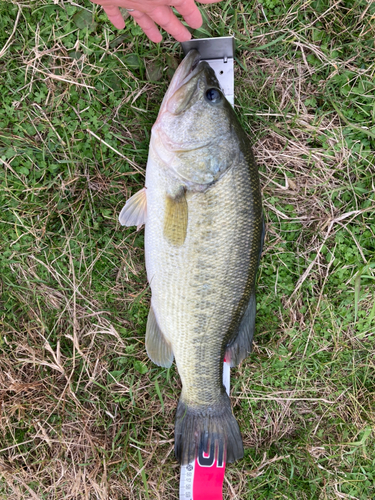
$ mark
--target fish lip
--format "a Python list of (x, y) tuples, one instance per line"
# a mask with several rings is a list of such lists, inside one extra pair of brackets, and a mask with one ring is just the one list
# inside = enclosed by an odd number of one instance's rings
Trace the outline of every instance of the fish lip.
[(207, 63), (200, 65), (205, 61), (201, 61), (201, 57), (199, 52), (194, 49), (187, 54), (177, 69), (174, 75), (160, 107), (159, 116), (167, 109), (168, 102), (179, 89), (203, 70), (204, 66)]
[(185, 83), (191, 79), (198, 72), (199, 63), (201, 62), (201, 58), (200, 53), (194, 49), (190, 50), (176, 71), (173, 77), (170, 85), (170, 89), (172, 94)]

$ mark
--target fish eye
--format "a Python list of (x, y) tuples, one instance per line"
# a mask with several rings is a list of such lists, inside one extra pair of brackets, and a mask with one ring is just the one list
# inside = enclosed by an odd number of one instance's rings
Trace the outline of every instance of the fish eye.
[(214, 88), (212, 88), (207, 90), (205, 95), (207, 100), (212, 103), (216, 103), (220, 102), (222, 97), (221, 93), (218, 89)]

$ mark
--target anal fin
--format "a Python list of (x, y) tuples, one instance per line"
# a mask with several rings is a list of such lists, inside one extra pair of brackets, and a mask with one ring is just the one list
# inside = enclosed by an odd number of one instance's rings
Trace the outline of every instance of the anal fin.
[(146, 188), (142, 189), (128, 199), (125, 205), (121, 211), (119, 217), (119, 221), (121, 225), (126, 226), (137, 226), (137, 230), (146, 222), (147, 214), (147, 203)]
[(152, 306), (151, 306), (148, 317), (146, 329), (146, 350), (149, 357), (154, 363), (160, 366), (168, 368), (172, 365), (173, 359), (174, 357), (171, 345), (166, 341), (163, 334), (158, 325)]
[(225, 356), (226, 361), (229, 361), (231, 367), (237, 366), (251, 351), (255, 325), (256, 305), (255, 290), (250, 297), (250, 299), (239, 327), (237, 336), (227, 345)]

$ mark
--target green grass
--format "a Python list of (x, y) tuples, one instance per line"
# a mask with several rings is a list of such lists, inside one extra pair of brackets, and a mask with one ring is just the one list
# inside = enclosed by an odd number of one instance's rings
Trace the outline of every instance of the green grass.
[[(177, 499), (179, 470), (173, 455), (174, 414), (181, 385), (175, 368), (163, 370), (150, 363), (144, 350), (144, 334), (150, 296), (144, 267), (143, 232), (121, 228), (116, 218), (126, 199), (143, 185), (150, 131), (169, 81), (181, 57), (180, 45), (167, 37), (159, 47), (149, 42), (129, 19), (121, 34), (111, 27), (98, 7), (85, 3), (23, 1), (18, 4), (0, 3), (0, 197), (1, 201), (0, 230), (0, 499)], [(252, 142), (261, 172), (267, 233), (259, 275), (257, 327), (253, 354), (232, 373), (232, 402), (245, 441), (245, 459), (227, 467), (224, 499), (367, 499), (375, 497), (374, 382), (375, 280), (375, 202), (374, 177), (375, 123), (374, 4), (362, 0), (322, 1), (263, 0), (238, 3), (226, 2), (202, 8), (206, 23), (194, 36), (236, 35), (236, 110)]]

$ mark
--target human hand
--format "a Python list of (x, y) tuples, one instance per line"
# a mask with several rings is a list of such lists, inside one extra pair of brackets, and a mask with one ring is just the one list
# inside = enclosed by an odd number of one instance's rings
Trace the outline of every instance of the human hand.
[[(199, 10), (194, 0), (90, 0), (94, 3), (101, 5), (106, 13), (109, 19), (116, 28), (121, 29), (125, 28), (125, 23), (119, 8), (122, 7), (128, 10), (131, 15), (151, 41), (158, 43), (162, 40), (162, 36), (156, 24), (173, 36), (179, 42), (190, 40), (191, 36), (189, 31), (176, 16), (172, 9), (173, 6), (179, 13), (190, 27), (196, 29), (202, 25), (202, 18)], [(201, 3), (216, 3), (222, 0), (197, 0)]]

